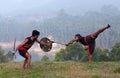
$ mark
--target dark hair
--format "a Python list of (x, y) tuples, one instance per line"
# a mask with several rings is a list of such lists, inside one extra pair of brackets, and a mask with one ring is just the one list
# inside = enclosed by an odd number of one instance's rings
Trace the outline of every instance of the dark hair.
[(40, 34), (40, 32), (36, 30), (33, 30), (32, 32), (32, 36), (35, 36)]
[(79, 37), (79, 40), (82, 36), (80, 34), (76, 34), (75, 36)]

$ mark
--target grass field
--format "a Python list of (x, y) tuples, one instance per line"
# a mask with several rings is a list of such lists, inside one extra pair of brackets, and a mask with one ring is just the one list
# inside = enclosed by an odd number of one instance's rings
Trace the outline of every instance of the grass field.
[(0, 64), (0, 78), (120, 78), (120, 62), (100, 62), (98, 63), (94, 62), (94, 63), (90, 65), (87, 63), (71, 62), (52, 62), (46, 63), (36, 62), (32, 62), (31, 67), (32, 65), (32, 72), (29, 73), (25, 71), (21, 70), (20, 69), (20, 68), (22, 64), (23, 63), (10, 63)]

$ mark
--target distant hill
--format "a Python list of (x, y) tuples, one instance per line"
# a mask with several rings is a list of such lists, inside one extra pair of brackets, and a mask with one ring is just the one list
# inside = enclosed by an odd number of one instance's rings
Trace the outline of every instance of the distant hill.
[(66, 11), (64, 9), (59, 11), (58, 14), (48, 18), (44, 19), (40, 16), (39, 15), (35, 16), (29, 16), (24, 15), (12, 17), (8, 16), (0, 16), (0, 42), (9, 42), (13, 41), (16, 36), (19, 41), (20, 41), (24, 39), (26, 37), (31, 35), (31, 31), (35, 29), (39, 30), (41, 33), (40, 39), (41, 38), (45, 36), (51, 36), (56, 40), (63, 43), (66, 43), (72, 39), (76, 33), (80, 33), (81, 35), (85, 36), (94, 32), (100, 28), (103, 27), (109, 23), (111, 26), (111, 28), (100, 35), (97, 40), (97, 47), (104, 48), (110, 48), (117, 42), (119, 42), (120, 38), (120, 21), (119, 23), (120, 17), (120, 13), (119, 9), (118, 9), (114, 7), (103, 7), (100, 12), (91, 12), (93, 11), (88, 12), (83, 15), (73, 15), (66, 13)]

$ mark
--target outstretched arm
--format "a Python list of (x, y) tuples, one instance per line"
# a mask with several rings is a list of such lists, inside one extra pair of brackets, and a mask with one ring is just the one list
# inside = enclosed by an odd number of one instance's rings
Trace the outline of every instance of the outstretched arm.
[(74, 39), (72, 40), (67, 44), (65, 45), (68, 46), (69, 46), (69, 45), (74, 43), (75, 42), (77, 41)]
[(45, 43), (44, 41), (35, 40), (40, 44), (48, 46), (51, 46), (51, 43), (53, 42), (49, 43)]
[(68, 46), (69, 46), (69, 45), (74, 43), (75, 42), (79, 41), (79, 37), (75, 36), (73, 40), (72, 40), (67, 44), (65, 45)]

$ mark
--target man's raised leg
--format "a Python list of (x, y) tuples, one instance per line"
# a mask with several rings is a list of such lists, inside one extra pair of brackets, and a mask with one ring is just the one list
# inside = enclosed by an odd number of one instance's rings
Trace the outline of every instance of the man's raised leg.
[(105, 27), (100, 29), (96, 32), (92, 34), (94, 36), (92, 37), (96, 37), (105, 30), (111, 27), (110, 26), (109, 24)]

